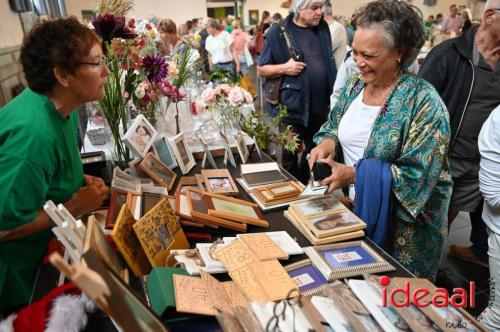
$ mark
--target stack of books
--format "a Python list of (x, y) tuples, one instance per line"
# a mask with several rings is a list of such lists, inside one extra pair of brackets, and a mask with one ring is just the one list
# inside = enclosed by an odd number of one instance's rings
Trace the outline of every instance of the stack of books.
[(334, 196), (322, 196), (291, 203), (289, 209), (283, 213), (287, 219), (314, 245), (326, 244), (343, 241), (364, 236), (364, 231), (366, 224), (353, 213)]

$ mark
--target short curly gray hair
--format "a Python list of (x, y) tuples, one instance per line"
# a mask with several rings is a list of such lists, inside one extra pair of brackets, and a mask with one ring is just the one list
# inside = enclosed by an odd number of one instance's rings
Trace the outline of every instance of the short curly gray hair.
[(290, 12), (292, 13), (296, 13), (300, 10), (307, 8), (307, 7), (309, 4), (310, 3), (317, 2), (324, 3), (324, 0), (292, 0), (292, 2), (290, 8)]

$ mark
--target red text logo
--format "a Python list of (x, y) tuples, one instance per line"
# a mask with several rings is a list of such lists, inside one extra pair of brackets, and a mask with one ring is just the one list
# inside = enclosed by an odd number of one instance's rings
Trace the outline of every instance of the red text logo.
[(475, 282), (469, 282), (469, 289), (467, 290), (463, 288), (453, 288), (451, 295), (446, 288), (435, 288), (432, 292), (429, 289), (417, 287), (410, 290), (410, 282), (406, 281), (403, 288), (393, 287), (388, 291), (387, 287), (390, 283), (390, 278), (386, 276), (382, 276), (379, 280), (379, 282), (382, 287), (382, 303), (385, 308), (389, 300), (390, 305), (396, 307), (408, 307), (412, 304), (420, 308), (429, 306), (431, 304), (437, 307), (447, 307), (449, 306), (467, 308), (465, 307), (475, 308)]

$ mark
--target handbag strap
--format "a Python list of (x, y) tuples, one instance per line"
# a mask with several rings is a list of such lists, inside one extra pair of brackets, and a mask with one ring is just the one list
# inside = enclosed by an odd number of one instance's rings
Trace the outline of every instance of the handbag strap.
[(287, 31), (283, 22), (280, 23), (280, 28), (282, 32), (284, 37), (291, 56), (296, 62), (299, 58), (299, 56), (293, 46)]

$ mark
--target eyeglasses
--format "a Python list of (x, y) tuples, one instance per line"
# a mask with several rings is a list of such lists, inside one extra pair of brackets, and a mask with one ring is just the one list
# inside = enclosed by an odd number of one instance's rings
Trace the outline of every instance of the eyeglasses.
[(98, 62), (86, 62), (84, 61), (78, 62), (78, 64), (83, 65), (87, 65), (101, 68), (107, 64), (106, 61), (106, 59), (103, 55)]

